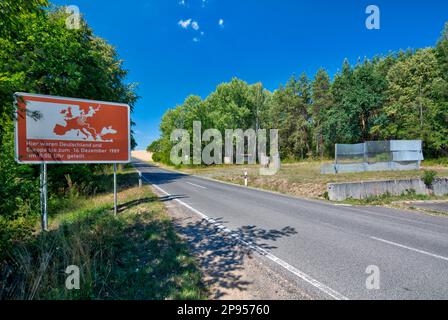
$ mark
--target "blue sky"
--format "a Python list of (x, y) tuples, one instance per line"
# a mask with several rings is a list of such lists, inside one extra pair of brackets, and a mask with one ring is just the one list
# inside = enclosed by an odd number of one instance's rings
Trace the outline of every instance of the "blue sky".
[[(116, 47), (126, 69), (130, 70), (128, 82), (139, 82), (138, 94), (142, 97), (136, 106), (133, 118), (137, 125), (135, 129), (139, 149), (145, 149), (150, 142), (158, 138), (160, 120), (165, 111), (181, 103), (191, 93), (205, 98), (220, 83), (228, 81), (235, 76), (252, 83), (261, 81), (267, 89), (274, 90), (294, 73), (299, 74), (305, 71), (311, 78), (320, 67), (325, 67), (331, 76), (336, 72), (346, 57), (354, 64), (359, 57), (370, 57), (401, 49), (434, 46), (448, 17), (448, 0), (369, 0), (311, 1), (289, 0), (112, 0), (52, 0), (56, 4), (77, 6), (97, 35), (106, 39)], [(366, 7), (372, 3), (381, 9), (381, 30), (369, 30), (365, 27)]]

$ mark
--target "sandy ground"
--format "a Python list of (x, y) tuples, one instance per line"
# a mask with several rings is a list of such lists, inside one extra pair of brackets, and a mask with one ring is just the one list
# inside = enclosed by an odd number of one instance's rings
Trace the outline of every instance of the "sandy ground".
[[(312, 298), (280, 273), (274, 271), (259, 255), (226, 234), (200, 218), (194, 213), (174, 201), (164, 201), (169, 214), (172, 218), (177, 231), (188, 244), (198, 263), (204, 275), (204, 281), (210, 292), (209, 298), (213, 300), (308, 300)], [(154, 193), (162, 196), (159, 191), (153, 188)]]
[(142, 150), (138, 150), (136, 151), (132, 151), (131, 156), (134, 158), (144, 161), (152, 161), (152, 153)]

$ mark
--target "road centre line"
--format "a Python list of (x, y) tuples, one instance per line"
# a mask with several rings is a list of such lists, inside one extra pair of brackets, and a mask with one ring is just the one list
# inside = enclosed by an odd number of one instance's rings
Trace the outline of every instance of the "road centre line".
[(204, 189), (208, 189), (209, 188), (200, 185), (189, 182), (184, 182), (187, 184), (197, 187)]
[(446, 257), (435, 254), (422, 250), (410, 247), (394, 242), (372, 236), (371, 239), (385, 243), (399, 247), (416, 252), (436, 258), (448, 261), (448, 257)]

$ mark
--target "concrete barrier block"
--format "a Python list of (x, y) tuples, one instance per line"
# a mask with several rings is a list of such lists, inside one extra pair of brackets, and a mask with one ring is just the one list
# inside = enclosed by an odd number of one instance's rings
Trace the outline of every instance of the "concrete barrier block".
[(432, 190), (434, 195), (439, 196), (443, 196), (448, 194), (448, 178), (436, 178), (433, 183), (432, 186)]
[(436, 178), (430, 190), (427, 187), (421, 179), (409, 179), (395, 180), (373, 181), (357, 182), (345, 183), (332, 183), (327, 185), (327, 188), (329, 199), (333, 201), (343, 201), (349, 199), (364, 199), (375, 196), (380, 196), (385, 194), (396, 195), (400, 195), (411, 192), (422, 195), (433, 194), (437, 196), (443, 196), (448, 194), (448, 178)]

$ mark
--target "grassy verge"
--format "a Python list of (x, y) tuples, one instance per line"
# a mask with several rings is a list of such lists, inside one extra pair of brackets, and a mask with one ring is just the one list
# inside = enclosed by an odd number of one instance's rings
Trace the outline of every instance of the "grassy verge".
[[(0, 262), (0, 299), (163, 299), (205, 299), (206, 291), (201, 282), (201, 274), (194, 260), (190, 255), (186, 246), (175, 232), (172, 222), (166, 214), (162, 204), (148, 188), (131, 187), (119, 193), (120, 204), (118, 217), (114, 217), (112, 208), (113, 194), (100, 195), (89, 199), (76, 198), (52, 208), (58, 212), (50, 217), (50, 232), (44, 234), (38, 233), (33, 236), (14, 243), (3, 254), (4, 258)], [(80, 290), (67, 290), (65, 284), (68, 276), (65, 272), (66, 268), (74, 264), (80, 268)], [(122, 176), (122, 187), (130, 179), (135, 179), (128, 171), (128, 177)]]
[(324, 199), (328, 183), (333, 183), (380, 180), (422, 178), (425, 170), (435, 171), (438, 177), (448, 176), (448, 166), (432, 161), (423, 164), (422, 170), (404, 171), (367, 172), (355, 173), (327, 174), (320, 174), (320, 167), (322, 163), (319, 161), (302, 161), (304, 162), (287, 163), (283, 163), (280, 171), (275, 176), (261, 176), (259, 173), (259, 166), (241, 165), (229, 165), (190, 167), (179, 167), (178, 170), (188, 173), (213, 178), (219, 180), (244, 185), (243, 172), (248, 170), (249, 180), (249, 185), (255, 187), (267, 190), (275, 191), (295, 196)]
[(444, 200), (448, 200), (448, 196), (442, 197), (433, 196), (427, 195), (420, 195), (413, 192), (408, 192), (398, 196), (394, 195), (386, 194), (378, 196), (371, 197), (364, 199), (358, 200), (360, 199), (348, 199), (340, 203), (343, 203), (355, 205), (389, 205), (393, 204), (397, 202), (408, 201), (425, 201)]

